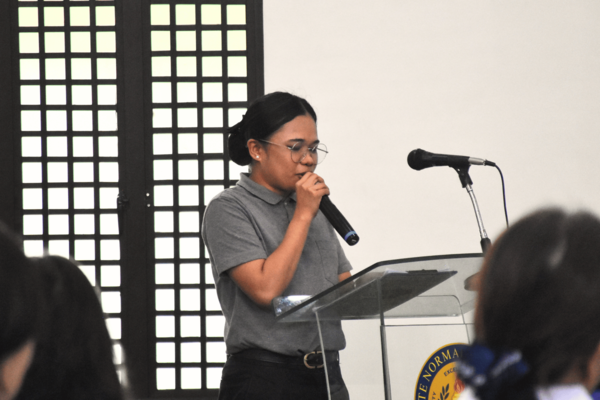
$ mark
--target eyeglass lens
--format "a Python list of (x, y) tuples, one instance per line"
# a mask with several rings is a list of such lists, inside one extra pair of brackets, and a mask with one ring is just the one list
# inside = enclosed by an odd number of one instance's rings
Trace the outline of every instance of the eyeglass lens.
[(320, 143), (315, 146), (310, 147), (307, 145), (300, 142), (297, 142), (290, 148), (291, 152), (292, 160), (297, 163), (303, 161), (307, 156), (311, 156), (314, 162), (318, 164), (322, 162), (325, 158), (328, 152), (327, 148), (324, 144)]

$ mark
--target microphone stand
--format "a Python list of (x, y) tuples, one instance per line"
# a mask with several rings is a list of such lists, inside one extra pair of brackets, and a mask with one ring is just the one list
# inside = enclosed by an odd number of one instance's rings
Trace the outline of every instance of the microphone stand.
[[(474, 209), (480, 233), (481, 239), (480, 244), (484, 256), (491, 245), (491, 242), (484, 227), (482, 218), (474, 192), (471, 185), (473, 184), (468, 172), (470, 165), (467, 166), (453, 167), (457, 172), (463, 188), (466, 189), (471, 199)], [(477, 290), (474, 282), (479, 273), (476, 273), (464, 280), (464, 288), (467, 290)]]
[(476, 198), (473, 190), (471, 185), (473, 184), (468, 172), (470, 165), (459, 167), (453, 167), (457, 172), (463, 188), (467, 188), (466, 189), (471, 199), (474, 209), (480, 233), (481, 239), (480, 243), (484, 256), (487, 251), (491, 245), (491, 242), (484, 227), (483, 222)]

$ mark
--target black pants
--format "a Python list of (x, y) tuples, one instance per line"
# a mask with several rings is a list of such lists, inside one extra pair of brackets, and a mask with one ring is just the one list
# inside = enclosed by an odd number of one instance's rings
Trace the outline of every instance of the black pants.
[[(304, 366), (290, 365), (237, 357), (233, 355), (228, 358), (223, 370), (219, 395), (219, 400), (303, 400), (307, 399), (328, 400), (326, 380), (324, 368), (309, 369)], [(341, 375), (339, 363), (328, 363), (328, 374), (332, 395), (332, 400), (349, 400), (349, 395)]]

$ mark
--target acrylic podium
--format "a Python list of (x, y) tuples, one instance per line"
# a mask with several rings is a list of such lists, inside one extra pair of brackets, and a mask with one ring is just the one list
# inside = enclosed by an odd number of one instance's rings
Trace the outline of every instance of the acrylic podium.
[[(379, 319), (379, 333), (381, 344), (381, 356), (380, 361), (383, 373), (383, 389), (385, 400), (391, 400), (392, 394), (389, 366), (390, 358), (402, 360), (403, 355), (396, 352), (388, 353), (389, 345), (386, 331), (391, 327), (397, 326), (394, 321), (422, 318), (453, 317), (461, 322), (448, 324), (432, 324), (437, 329), (444, 329), (449, 325), (459, 325), (469, 342), (469, 328), (464, 318), (464, 314), (474, 309), (476, 293), (468, 287), (471, 277), (479, 271), (482, 260), (482, 254), (461, 254), (457, 255), (434, 256), (384, 261), (372, 265), (340, 283), (314, 296), (292, 296), (274, 299), (273, 304), (278, 323), (290, 323), (312, 321), (316, 322), (322, 349), (327, 349), (327, 326), (331, 321)], [(410, 346), (419, 346), (419, 343), (409, 343)]]

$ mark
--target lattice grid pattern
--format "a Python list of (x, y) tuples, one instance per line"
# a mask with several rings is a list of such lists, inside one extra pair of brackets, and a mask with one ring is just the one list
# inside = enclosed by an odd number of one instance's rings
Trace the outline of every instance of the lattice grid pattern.
[(148, 205), (153, 209), (155, 278), (156, 389), (161, 390), (218, 388), (225, 355), (223, 337), (224, 321), (216, 293), (209, 263), (200, 238), (200, 224), (204, 206), (218, 193), (235, 182), (243, 169), (230, 162), (225, 154), (226, 128), (238, 122), (246, 109), (248, 98), (246, 31), (246, 6), (242, 4), (192, 4), (182, 1), (171, 1), (168, 5), (163, 3), (150, 5), (150, 26), (149, 39), (152, 91), (151, 99), (152, 117), (152, 174)]
[(75, 259), (92, 284), (101, 288), (101, 302), (107, 317), (107, 325), (114, 342), (115, 362), (121, 366), (121, 297), (119, 228), (116, 207), (119, 180), (117, 110), (117, 56), (115, 2), (90, 0), (77, 2), (49, 1), (18, 1), (18, 34), (22, 192), (24, 248), (28, 255), (55, 254)]

